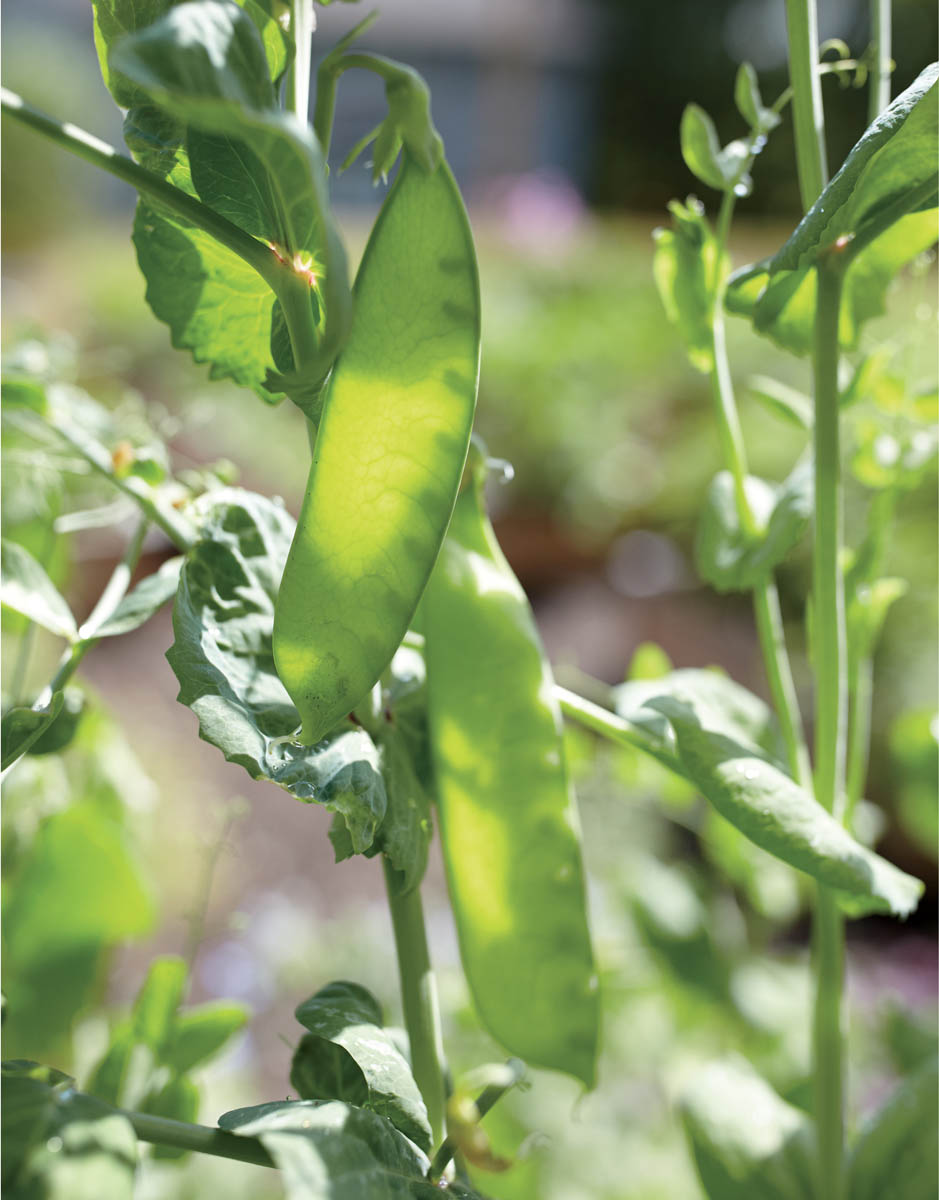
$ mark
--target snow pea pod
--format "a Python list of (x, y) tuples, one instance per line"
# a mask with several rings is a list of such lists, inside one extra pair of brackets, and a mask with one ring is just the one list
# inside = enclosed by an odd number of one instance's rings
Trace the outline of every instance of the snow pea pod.
[(480, 1017), (490, 1033), (510, 1051), (534, 1065), (565, 1071), (593, 1086), (598, 1035), (598, 993), (587, 921), (578, 816), (565, 771), (559, 712), (553, 694), (553, 682), (525, 595), (499, 548), (483, 507), (482, 482), (476, 473), (460, 493), (446, 539), (422, 603), (427, 667), (428, 704), (442, 847), (464, 969)]
[(307, 488), (275, 609), (273, 647), (278, 673), (301, 714), (303, 743), (316, 742), (363, 699), (390, 661), (406, 631), (436, 559), (453, 508), (467, 452), (478, 385), (480, 314), (477, 268), (471, 232), (458, 190), (445, 161), (429, 173), (404, 152), (402, 164), (370, 237), (354, 287), (355, 309), (349, 338), (330, 379)]

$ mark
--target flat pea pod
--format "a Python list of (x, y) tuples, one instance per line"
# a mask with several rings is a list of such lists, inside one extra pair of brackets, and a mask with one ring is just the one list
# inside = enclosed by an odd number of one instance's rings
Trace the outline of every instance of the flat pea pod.
[(405, 634), (435, 562), (454, 505), (469, 443), (478, 385), (480, 333), (479, 287), (473, 240), (460, 195), (446, 162), (427, 172), (404, 152), (402, 164), (370, 236), (354, 287), (355, 309), (349, 338), (330, 378), (307, 488), (275, 608), (273, 647), (278, 674), (301, 714), (303, 743), (316, 743), (363, 699), (386, 667)]
[(484, 508), (478, 476), (461, 490), (446, 540), (422, 602), (427, 670), (428, 709), (442, 848), (464, 969), (478, 1014), (489, 1031), (507, 1050), (534, 1065), (565, 1071), (593, 1087), (598, 1034), (599, 999), (587, 919), (578, 817), (565, 770), (560, 720), (551, 677), (526, 596), (499, 548)]

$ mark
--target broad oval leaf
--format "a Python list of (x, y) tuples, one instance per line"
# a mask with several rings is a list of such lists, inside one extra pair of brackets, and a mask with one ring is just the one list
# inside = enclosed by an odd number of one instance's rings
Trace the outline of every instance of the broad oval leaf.
[(754, 133), (765, 134), (780, 124), (781, 117), (771, 109), (766, 108), (763, 103), (756, 72), (751, 63), (745, 62), (739, 66), (735, 82), (735, 102), (738, 110), (747, 122)]
[(906, 917), (917, 905), (924, 885), (861, 845), (809, 793), (797, 785), (783, 770), (751, 748), (705, 726), (691, 699), (682, 699), (679, 694), (648, 699), (644, 705), (665, 717), (675, 737), (678, 759), (684, 772), (716, 810), (758, 846), (837, 891), (842, 908), (852, 917), (880, 911)]
[(727, 183), (720, 162), (721, 149), (714, 123), (708, 114), (697, 104), (689, 103), (683, 111), (680, 128), (681, 153), (687, 166), (699, 180), (718, 190), (725, 190)]
[(287, 1200), (429, 1200), (439, 1191), (425, 1179), (429, 1164), (427, 1157), (385, 1118), (373, 1112), (336, 1101), (272, 1102), (226, 1113), (218, 1119), (220, 1128), (259, 1140), (280, 1169)]
[(907, 1200), (934, 1200), (936, 1193), (936, 1161), (939, 1148), (939, 1110), (937, 1106), (937, 1085), (939, 1081), (939, 1067), (934, 1060), (900, 1083), (883, 1107), (865, 1124), (852, 1151), (848, 1169), (847, 1200), (881, 1200), (893, 1196)]
[(168, 560), (153, 574), (145, 578), (123, 597), (111, 615), (100, 625), (86, 631), (83, 626), (81, 636), (105, 637), (116, 636), (131, 632), (144, 624), (168, 601), (175, 596), (184, 559), (178, 556)]
[(4, 539), (0, 548), (0, 599), (4, 606), (25, 616), (57, 636), (73, 641), (77, 639), (78, 634), (74, 618), (69, 607), (41, 565), (22, 545)]
[(814, 505), (814, 480), (811, 460), (805, 460), (797, 465), (785, 482), (777, 488), (754, 477), (745, 478), (745, 491), (759, 531), (753, 536), (740, 524), (733, 479), (729, 471), (719, 472), (710, 486), (699, 526), (696, 544), (696, 564), (702, 578), (720, 592), (749, 590), (760, 583), (789, 553), (801, 539), (810, 522)]
[(30, 750), (55, 721), (62, 709), (64, 701), (64, 692), (60, 691), (53, 694), (47, 705), (41, 708), (33, 708), (22, 706), (15, 706), (3, 714), (0, 736), (2, 743), (2, 757), (0, 757), (0, 770), (4, 771)]
[(175, 642), (166, 655), (180, 684), (179, 701), (192, 709), (200, 721), (200, 737), (218, 747), (229, 761), (240, 763), (253, 777), (277, 784), (298, 799), (319, 804), (342, 816), (357, 853), (370, 847), (388, 806), (381, 773), (379, 750), (366, 732), (344, 720), (314, 747), (303, 747), (294, 740), (301, 719), (275, 671), (272, 649), (274, 605), (295, 523), (281, 505), (241, 489), (223, 489), (203, 496), (192, 508), (200, 529), (200, 538), (185, 558), (173, 618)]
[(728, 1061), (711, 1064), (692, 1083), (682, 1099), (681, 1112), (702, 1185), (709, 1200), (802, 1200), (815, 1194), (814, 1129), (806, 1115), (781, 1099), (774, 1090), (743, 1061)]
[[(366, 989), (354, 983), (339, 981), (328, 985), (297, 1007), (295, 1016), (311, 1033), (303, 1039), (295, 1053), (291, 1070), (291, 1081), (304, 1099), (335, 1099), (352, 1100), (388, 1118), (397, 1128), (425, 1151), (430, 1149), (431, 1132), (425, 1105), (408, 1064), (384, 1028), (380, 1005)], [(354, 1073), (342, 1057), (348, 1058), (364, 1084), (364, 1097), (355, 1086)], [(331, 1089), (342, 1087), (342, 1094)]]

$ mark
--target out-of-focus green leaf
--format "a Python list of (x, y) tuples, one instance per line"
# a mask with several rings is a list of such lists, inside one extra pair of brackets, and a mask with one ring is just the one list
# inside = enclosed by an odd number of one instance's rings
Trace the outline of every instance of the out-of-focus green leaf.
[(772, 411), (787, 421), (809, 431), (814, 423), (814, 410), (811, 398), (803, 393), (768, 376), (752, 376), (748, 382), (748, 392)]
[(916, 709), (897, 718), (891, 727), (889, 737), (891, 775), (896, 791), (897, 815), (905, 833), (912, 838), (924, 853), (934, 858), (939, 844), (939, 737), (939, 714), (930, 709)]
[(662, 679), (669, 675), (672, 670), (672, 663), (664, 649), (655, 642), (643, 642), (636, 648), (630, 660), (627, 676), (627, 681), (649, 681)]
[(130, 632), (140, 627), (156, 613), (162, 605), (175, 596), (183, 561), (183, 557), (175, 557), (162, 564), (158, 571), (145, 578), (123, 597), (115, 610), (105, 622), (91, 631), (95, 637), (116, 636)]
[(939, 1151), (939, 1097), (937, 1063), (933, 1061), (901, 1083), (886, 1103), (863, 1128), (853, 1150), (848, 1170), (847, 1200), (880, 1200), (894, 1196), (903, 1200), (933, 1200), (936, 1194), (936, 1162)]
[(191, 708), (199, 719), (201, 738), (218, 747), (229, 761), (240, 763), (252, 777), (277, 784), (298, 799), (319, 804), (341, 815), (357, 854), (370, 847), (388, 808), (378, 749), (366, 732), (347, 720), (314, 747), (304, 747), (292, 740), (301, 720), (276, 672), (271, 646), (274, 605), (295, 522), (282, 506), (258, 495), (237, 489), (222, 489), (198, 499), (192, 510), (200, 529), (200, 539), (186, 557), (173, 614), (175, 642), (166, 655), (180, 684), (179, 701)]
[[(139, 1110), (151, 1115), (194, 1124), (198, 1117), (200, 1101), (200, 1090), (189, 1078), (173, 1078), (157, 1091), (144, 1099)], [(179, 1148), (162, 1145), (154, 1146), (153, 1157), (158, 1160), (177, 1160), (185, 1157), (188, 1152)]]
[(712, 369), (714, 359), (712, 315), (713, 298), (719, 270), (723, 270), (726, 263), (720, 262), (714, 237), (704, 214), (704, 207), (695, 197), (689, 197), (685, 205), (673, 200), (668, 206), (673, 219), (673, 228), (659, 228), (654, 231), (655, 247), (653, 270), (657, 287), (669, 320), (681, 332), (692, 366), (706, 374)]
[(258, 1138), (281, 1171), (288, 1200), (408, 1200), (412, 1197), (428, 1200), (439, 1190), (425, 1180), (429, 1164), (425, 1156), (386, 1119), (375, 1113), (336, 1101), (274, 1102), (228, 1112), (218, 1119), (220, 1127), (227, 1130)]
[(5, 914), (6, 947), (11, 966), (25, 967), (36, 960), (81, 947), (111, 944), (147, 932), (153, 922), (153, 901), (143, 886), (120, 827), (86, 800), (48, 818), (41, 826), (20, 873), (11, 880), (11, 895)]
[[(430, 1149), (431, 1132), (425, 1106), (408, 1064), (384, 1029), (380, 1006), (369, 992), (357, 984), (341, 981), (328, 985), (296, 1008), (296, 1018), (325, 1046), (318, 1048), (305, 1038), (293, 1064), (291, 1079), (298, 1090), (302, 1081), (307, 1089), (304, 1099), (339, 1099), (328, 1090), (338, 1082), (348, 1089), (350, 1076), (344, 1063), (337, 1077), (335, 1055), (328, 1047), (341, 1047), (358, 1068), (366, 1087), (365, 1107), (388, 1118), (396, 1127), (424, 1150)], [(326, 1070), (323, 1076), (316, 1075), (319, 1064)]]
[(107, 1103), (117, 1105), (121, 1102), (125, 1080), (135, 1042), (133, 1025), (128, 1020), (120, 1024), (112, 1033), (109, 1046), (89, 1077), (86, 1088), (87, 1092)]
[(716, 810), (759, 847), (840, 892), (839, 901), (848, 915), (857, 916), (879, 911), (905, 917), (916, 907), (924, 885), (858, 843), (812, 796), (757, 751), (707, 727), (707, 715), (697, 711), (693, 700), (674, 695), (648, 699), (645, 706), (661, 713), (670, 725), (677, 743), (677, 755), (686, 773)]
[(709, 1200), (802, 1200), (814, 1194), (814, 1129), (804, 1114), (784, 1101), (745, 1062), (729, 1061), (711, 1064), (693, 1082), (682, 1100), (682, 1115), (702, 1185)]
[(801, 539), (810, 521), (814, 505), (814, 481), (811, 461), (806, 460), (798, 464), (778, 489), (750, 475), (745, 479), (745, 491), (759, 531), (752, 535), (742, 527), (737, 509), (733, 479), (729, 471), (721, 471), (712, 482), (701, 518), (696, 545), (696, 565), (702, 578), (720, 592), (750, 590), (778, 566)]
[(47, 706), (38, 709), (22, 706), (15, 706), (3, 714), (0, 735), (2, 742), (2, 758), (0, 758), (0, 769), (5, 770), (31, 749), (51, 726), (61, 711), (64, 701), (64, 692), (53, 693)]
[(28, 753), (34, 756), (60, 752), (69, 745), (75, 736), (85, 711), (85, 694), (80, 688), (68, 686), (62, 692), (62, 709), (49, 724), (41, 730), (38, 737), (29, 746)]
[(251, 1013), (245, 1006), (232, 1001), (217, 1001), (208, 1003), (180, 1012), (177, 1017), (170, 1042), (164, 1047), (163, 1062), (179, 1074), (183, 1074), (217, 1054), (228, 1041), (246, 1025)]
[(872, 655), (879, 640), (890, 607), (908, 591), (907, 581), (897, 578), (881, 578), (869, 584), (862, 584), (853, 591), (848, 600), (846, 617), (847, 621), (848, 641), (851, 651), (860, 657)]
[(132, 1020), (133, 1029), (136, 1040), (150, 1048), (159, 1058), (172, 1036), (176, 1011), (182, 999), (187, 980), (187, 968), (184, 960), (176, 956), (162, 956), (152, 962), (145, 980), (138, 993), (134, 1006)]
[(0, 596), (4, 606), (20, 613), (57, 636), (73, 641), (77, 638), (77, 629), (71, 610), (42, 567), (24, 547), (4, 539), (0, 551)]
[(763, 103), (756, 72), (750, 63), (744, 61), (738, 69), (735, 84), (735, 102), (738, 110), (747, 122), (754, 133), (764, 135), (779, 125), (781, 120), (780, 116), (771, 109), (766, 108)]
[(128, 1119), (92, 1098), (75, 1092), (70, 1079), (33, 1063), (17, 1062), (3, 1065), (3, 1121), (12, 1121), (11, 1140), (28, 1130), (31, 1135), (26, 1153), (15, 1152), (12, 1163), (4, 1165), (4, 1184), (12, 1189), (10, 1195), (30, 1200), (133, 1200), (137, 1147), (136, 1135)]

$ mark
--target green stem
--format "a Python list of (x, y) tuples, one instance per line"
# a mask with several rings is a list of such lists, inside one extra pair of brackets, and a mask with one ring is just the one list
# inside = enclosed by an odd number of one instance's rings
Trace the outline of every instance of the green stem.
[(435, 979), (430, 962), (419, 886), (403, 894), (400, 890), (400, 877), (383, 855), (386, 890), (393, 927), (399, 970), (404, 1019), (410, 1043), (412, 1071), (426, 1105), (434, 1144), (438, 1144), (445, 1135), (445, 1091), (443, 1067), (443, 1047)]
[(868, 124), (872, 123), (876, 118), (890, 103), (891, 74), (892, 70), (891, 19), (891, 0), (871, 0), (870, 6), (871, 22), (871, 44), (873, 59), (870, 75), (868, 99)]
[(348, 46), (371, 26), (380, 15), (376, 9), (359, 23), (336, 44), (319, 66), (317, 73), (313, 128), (322, 149), (324, 159), (328, 157), (331, 141), (339, 76), (346, 68), (343, 62), (343, 56)]
[(241, 229), (192, 196), (154, 175), (101, 140), (69, 123), (61, 123), (40, 112), (14, 93), (3, 87), (0, 91), (0, 106), (5, 114), (26, 125), (77, 156), (129, 184), (143, 195), (170, 209), (180, 217), (208, 233), (254, 268), (274, 290), (278, 290), (284, 269), (270, 248)]
[(786, 0), (790, 74), (795, 140), (801, 198), (804, 210), (808, 211), (823, 189), (828, 179), (824, 116), (820, 77), (818, 72), (819, 50), (815, 0)]
[[(481, 1120), (506, 1093), (521, 1082), (525, 1073), (524, 1063), (517, 1059), (510, 1059), (507, 1064), (511, 1076), (504, 1082), (491, 1084), (485, 1088), (475, 1102), (477, 1119)], [(441, 1144), (431, 1163), (428, 1175), (429, 1180), (436, 1181), (442, 1177), (448, 1166), (460, 1149), (453, 1139), (446, 1137)]]
[[(819, 262), (814, 355), (815, 393), (815, 531), (813, 555), (814, 608), (813, 652), (816, 683), (815, 744), (815, 795), (821, 806), (843, 819), (846, 723), (845, 622), (841, 552), (842, 506), (839, 436), (838, 362), (839, 354), (838, 331), (844, 265), (831, 255)], [(843, 1192), (843, 1040), (841, 1017), (844, 958), (843, 923), (832, 892), (819, 888), (815, 914), (815, 958), (816, 988), (813, 1034), (815, 1113), (818, 1141), (817, 1200), (841, 1200)]]
[(564, 715), (576, 721), (583, 726), (615, 742), (650, 753), (650, 748), (643, 735), (635, 730), (629, 723), (616, 714), (585, 698), (563, 687), (555, 686), (554, 695)]
[(754, 588), (753, 597), (757, 627), (770, 690), (786, 748), (789, 768), (794, 779), (804, 787), (810, 786), (812, 773), (791, 667), (785, 642), (785, 635), (777, 587), (773, 579), (769, 578)]
[(735, 496), (739, 518), (744, 531), (752, 537), (757, 533), (757, 525), (746, 494), (745, 483), (747, 472), (747, 462), (738, 412), (734, 399), (732, 384), (726, 350), (722, 304), (719, 298), (715, 305), (712, 320), (713, 353), (714, 365), (710, 373), (711, 392), (716, 414), (723, 459), (733, 477)]
[(287, 76), (286, 94), (287, 106), (306, 126), (308, 119), (312, 50), (312, 40), (316, 27), (316, 19), (313, 0), (292, 0), (291, 31), (295, 47), (295, 54)]
[(136, 1112), (123, 1112), (140, 1140), (151, 1143), (230, 1159), (259, 1166), (276, 1167), (267, 1151), (257, 1139), (218, 1129)]
[(851, 828), (858, 803), (862, 797), (868, 768), (871, 725), (873, 686), (873, 664), (870, 656), (855, 657), (849, 653), (848, 672), (848, 693), (852, 699), (848, 732), (845, 824)]

